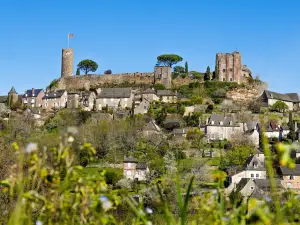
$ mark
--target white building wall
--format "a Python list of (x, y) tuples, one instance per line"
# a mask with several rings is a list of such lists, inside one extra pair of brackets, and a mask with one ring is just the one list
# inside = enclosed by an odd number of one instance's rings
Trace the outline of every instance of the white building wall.
[(231, 139), (234, 134), (242, 132), (242, 131), (241, 127), (233, 127), (215, 126), (211, 126), (207, 125), (207, 137), (210, 139), (221, 139), (219, 140), (227, 139)]

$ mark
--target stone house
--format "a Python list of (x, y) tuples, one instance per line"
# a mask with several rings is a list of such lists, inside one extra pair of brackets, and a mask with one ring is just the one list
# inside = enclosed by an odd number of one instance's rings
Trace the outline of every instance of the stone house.
[(98, 110), (103, 110), (101, 109), (107, 106), (108, 108), (116, 110), (117, 108), (124, 109), (128, 108), (132, 108), (132, 107), (134, 96), (131, 89), (129, 88), (103, 88), (96, 98), (96, 105)]
[(134, 158), (129, 157), (124, 159), (124, 164), (123, 168), (124, 172), (124, 177), (128, 179), (135, 180), (143, 181), (146, 180), (146, 177), (149, 172), (149, 169), (146, 163), (140, 162), (139, 162)]
[(228, 115), (230, 116), (225, 116), (221, 114), (212, 114), (211, 117), (206, 120), (206, 125), (202, 126), (201, 127), (205, 134), (206, 138), (208, 141), (221, 140), (227, 139), (228, 140), (232, 138), (236, 133), (242, 133), (243, 127), (242, 129), (242, 124), (237, 123), (234, 117), (235, 116)]
[(161, 128), (158, 126), (154, 120), (152, 120), (144, 126), (143, 131), (142, 131), (144, 136), (158, 135), (162, 133)]
[(45, 94), (43, 89), (35, 89), (33, 88), (30, 90), (25, 91), (25, 93), (22, 97), (22, 104), (26, 106), (32, 107), (42, 107), (43, 105), (43, 98)]
[(95, 98), (96, 100), (96, 95), (94, 92), (86, 91), (84, 92), (74, 92), (68, 93), (68, 99), (67, 108), (76, 108), (83, 107), (81, 108), (86, 111), (90, 111), (94, 108)]
[(264, 125), (265, 127), (263, 132), (266, 137), (271, 138), (278, 138), (280, 141), (283, 138), (287, 137), (287, 135), (289, 132), (289, 128), (286, 126), (284, 126), (284, 127), (277, 124), (276, 122), (272, 121)]
[(40, 119), (41, 117), (41, 109), (39, 108), (28, 108), (24, 111), (23, 115), (24, 113), (24, 116), (29, 118), (36, 119)]
[(258, 123), (256, 122), (249, 122), (251, 123), (247, 123), (244, 134), (248, 137), (248, 139), (252, 142), (255, 147), (259, 147), (260, 135), (260, 128)]
[(282, 167), (279, 167), (278, 173), (282, 182), (283, 187), (290, 189), (294, 189), (299, 190), (300, 188), (300, 164), (296, 164), (296, 166), (294, 169), (290, 169), (286, 167), (280, 166)]
[(158, 90), (157, 92), (157, 96), (158, 96), (161, 102), (166, 103), (176, 103), (177, 101), (177, 93), (171, 90)]
[(236, 186), (241, 180), (242, 178), (253, 179), (266, 179), (267, 173), (266, 175), (266, 170), (264, 164), (264, 157), (259, 156), (260, 153), (253, 155), (249, 156), (249, 157), (244, 164), (241, 171), (236, 171), (230, 172), (229, 177), (228, 175), (227, 180), (230, 184), (228, 188), (229, 191), (233, 190)]
[(263, 103), (263, 107), (270, 107), (276, 103), (277, 101), (281, 101), (285, 103), (288, 107), (289, 110), (298, 110), (300, 101), (299, 97), (297, 93), (288, 93), (284, 94), (273, 92), (266, 90), (265, 90), (261, 96), (257, 99)]
[(150, 107), (150, 103), (146, 98), (144, 99), (143, 99), (141, 103), (136, 107), (134, 108), (134, 112), (135, 116), (137, 114), (144, 114), (148, 113), (148, 111)]
[(187, 129), (185, 128), (175, 128), (174, 130), (173, 128), (172, 135), (175, 137), (182, 137), (186, 138), (187, 134)]
[(43, 98), (43, 109), (49, 111), (53, 109), (57, 109), (66, 108), (67, 106), (68, 98), (68, 94), (66, 90), (53, 90), (55, 91), (46, 92), (44, 97)]
[[(236, 186), (235, 192), (236, 191), (240, 192), (243, 197), (247, 199), (249, 197), (261, 199), (262, 198), (265, 196), (268, 196), (271, 190), (270, 184), (270, 180), (268, 179), (255, 179), (255, 180), (248, 178), (242, 178), (238, 184)], [(277, 191), (279, 191), (283, 188), (279, 179), (275, 179), (275, 182)]]
[(146, 99), (150, 102), (157, 101), (159, 101), (159, 97), (157, 96), (155, 91), (153, 89), (150, 88), (146, 89), (146, 90), (142, 92), (142, 99)]

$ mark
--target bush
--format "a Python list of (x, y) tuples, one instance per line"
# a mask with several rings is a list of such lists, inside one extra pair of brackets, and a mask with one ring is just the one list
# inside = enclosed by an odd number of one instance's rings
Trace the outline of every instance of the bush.
[(105, 75), (109, 75), (113, 73), (112, 72), (110, 69), (105, 71), (104, 72)]

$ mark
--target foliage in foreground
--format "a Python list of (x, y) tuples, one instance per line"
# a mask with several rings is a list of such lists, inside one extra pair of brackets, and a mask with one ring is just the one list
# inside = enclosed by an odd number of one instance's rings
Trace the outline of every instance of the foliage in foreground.
[[(9, 216), (8, 224), (18, 225), (29, 224), (164, 224), (293, 224), (299, 223), (300, 208), (298, 207), (299, 197), (290, 192), (286, 196), (286, 201), (279, 203), (279, 198), (275, 191), (274, 178), (269, 148), (265, 148), (268, 172), (271, 182), (271, 196), (262, 200), (252, 199), (242, 202), (238, 205), (230, 205), (224, 194), (223, 184), (226, 174), (220, 171), (213, 173), (217, 188), (199, 193), (194, 183), (194, 177), (191, 177), (186, 186), (182, 186), (179, 177), (169, 172), (169, 179), (161, 179), (148, 186), (146, 190), (155, 189), (155, 196), (147, 200), (146, 198), (139, 204), (132, 198), (132, 194), (122, 189), (113, 190), (105, 181), (105, 171), (94, 175), (82, 176), (82, 167), (76, 165), (76, 161), (71, 147), (74, 140), (73, 135), (77, 132), (73, 129), (69, 129), (69, 133), (61, 139), (57, 146), (50, 149), (39, 147), (33, 143), (28, 144), (24, 150), (15, 143), (13, 144), (17, 157), (17, 165), (11, 175), (1, 183), (3, 195), (12, 206)], [(279, 145), (279, 150), (281, 157), (280, 161), (282, 165), (294, 166), (289, 157), (289, 146)], [(86, 155), (92, 158), (96, 151), (90, 144), (84, 144), (79, 148)], [(126, 220), (122, 219), (120, 215), (125, 212), (128, 216)], [(171, 204), (176, 198), (176, 206)]]

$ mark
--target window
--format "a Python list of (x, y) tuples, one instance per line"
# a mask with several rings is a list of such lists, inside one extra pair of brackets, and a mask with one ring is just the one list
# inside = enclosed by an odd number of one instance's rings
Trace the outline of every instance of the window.
[(256, 174), (256, 178), (259, 178), (259, 174)]
[(249, 188), (252, 190), (254, 190), (254, 187), (252, 186)]
[(48, 103), (45, 103), (45, 107), (49, 106), (48, 105)]
[(128, 168), (131, 168), (131, 163), (127, 163)]
[(132, 174), (132, 172), (131, 171), (127, 171), (126, 174), (127, 176), (131, 176)]
[(225, 81), (225, 78), (223, 78), (223, 81)]
[(251, 178), (254, 178), (254, 174), (251, 174)]
[(223, 73), (224, 72), (227, 70), (223, 69)]
[(229, 70), (231, 73), (233, 71), (231, 67)]
[(232, 81), (232, 78), (230, 78), (230, 81)]
[(290, 180), (294, 180), (294, 176), (292, 174), (290, 177)]

